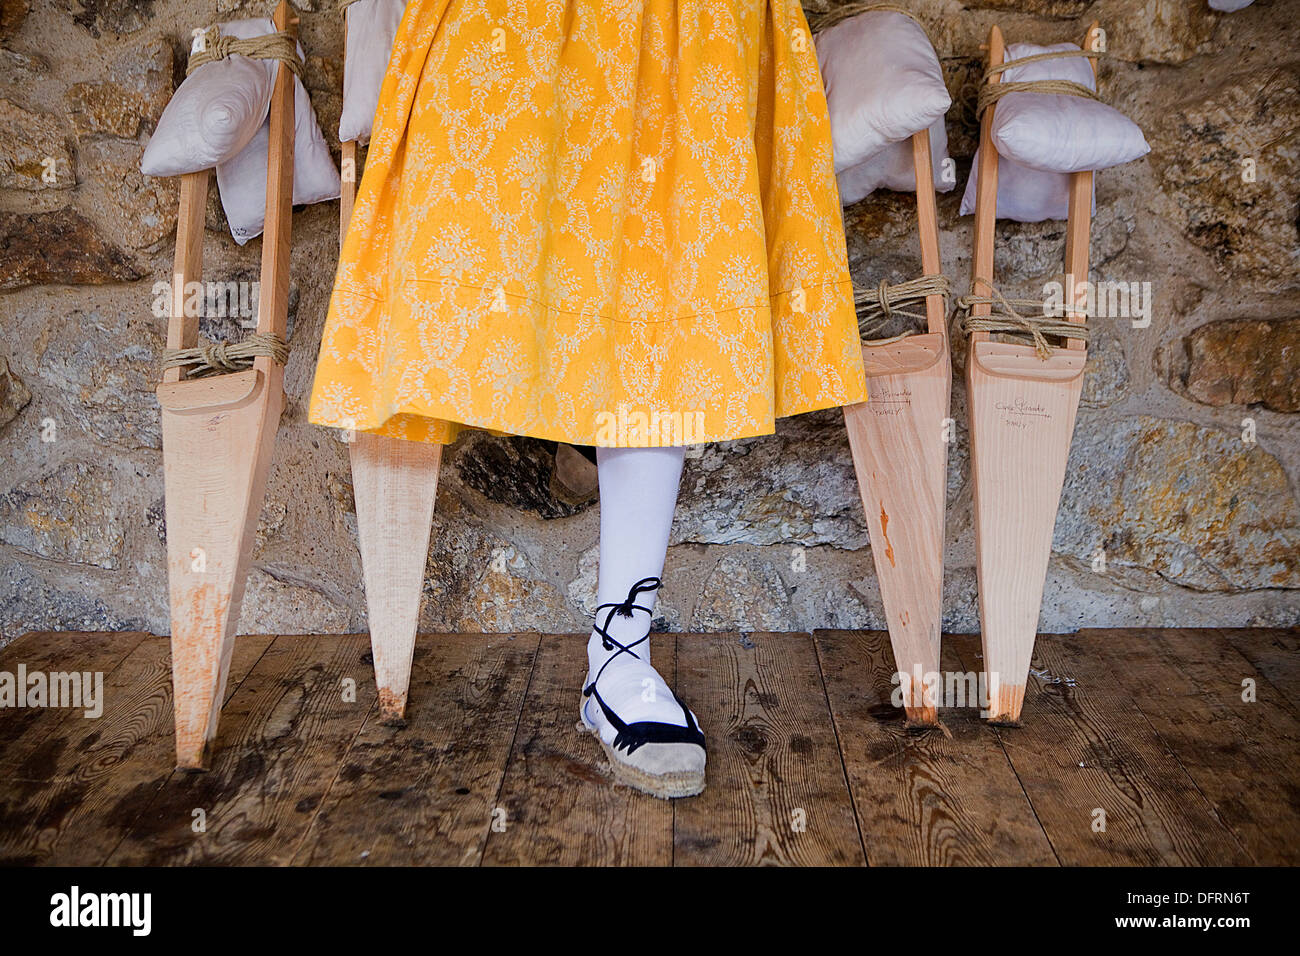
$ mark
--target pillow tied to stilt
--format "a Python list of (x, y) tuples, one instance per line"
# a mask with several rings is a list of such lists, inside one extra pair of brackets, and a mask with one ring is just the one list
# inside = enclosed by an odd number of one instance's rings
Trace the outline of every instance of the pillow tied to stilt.
[(186, 70), (187, 77), (204, 64), (224, 59), (234, 54), (254, 59), (273, 59), (284, 63), (299, 79), (303, 78), (303, 64), (297, 53), (297, 40), (289, 34), (280, 32), (246, 39), (233, 36), (220, 35), (219, 24), (206, 31), (203, 35), (202, 47), (191, 53)]
[(928, 318), (925, 309), (926, 299), (933, 295), (941, 295), (944, 300), (944, 310), (947, 315), (950, 286), (948, 276), (934, 273), (893, 285), (882, 279), (875, 289), (856, 289), (854, 297), (861, 340), (866, 345), (882, 345), (897, 341), (917, 333), (911, 329), (887, 338), (875, 338), (895, 316), (910, 318), (924, 322)]
[[(1053, 349), (1046, 337), (1052, 337), (1088, 341), (1090, 332), (1086, 322), (1088, 315), (1086, 309), (1076, 306), (1064, 305), (1062, 310), (1085, 317), (1083, 323), (1070, 322), (1065, 317), (1051, 315), (1049, 303), (1033, 299), (1008, 299), (997, 289), (990, 286), (992, 294), (988, 296), (967, 295), (958, 298), (956, 304), (959, 314), (964, 314), (962, 328), (965, 335), (975, 332), (990, 332), (1030, 338), (1039, 357), (1044, 360), (1050, 358)], [(990, 305), (990, 314), (982, 316), (970, 315), (973, 305)]]
[(239, 343), (216, 342), (192, 348), (180, 349), (165, 349), (164, 354), (164, 369), (183, 368), (188, 378), (197, 378), (239, 371), (251, 368), (256, 357), (267, 356), (283, 366), (287, 361), (290, 350), (288, 345), (280, 336), (273, 333), (254, 332)]
[(1084, 84), (1064, 79), (1045, 79), (1025, 81), (1003, 81), (991, 84), (991, 79), (1004, 71), (1036, 62), (1055, 59), (1078, 57), (1101, 58), (1102, 52), (1081, 49), (1074, 50), (1046, 52), (1022, 57), (992, 66), (987, 69), (982, 79), (976, 103), (976, 119), (978, 120), (987, 109), (1006, 95), (1017, 92), (1033, 92), (1042, 94), (1067, 95), (1087, 98), (1100, 102), (1098, 93)]

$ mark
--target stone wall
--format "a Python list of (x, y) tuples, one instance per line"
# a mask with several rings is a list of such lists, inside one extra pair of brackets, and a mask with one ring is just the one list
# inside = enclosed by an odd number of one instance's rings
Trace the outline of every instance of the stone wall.
[[(930, 21), (957, 103), (948, 119), (959, 184), (964, 183), (976, 137), (970, 99), (988, 26), (998, 21), (1011, 41), (1077, 39), (1093, 17), (1108, 28), (1110, 56), (1100, 68), (1104, 95), (1145, 129), (1153, 150), (1144, 160), (1098, 174), (1092, 279), (1151, 283), (1155, 309), (1150, 327), (1100, 318), (1043, 602), (1042, 627), (1300, 624), (1300, 338), (1297, 213), (1300, 166), (1300, 2), (1261, 0), (1239, 14), (1214, 14), (1203, 0), (929, 0), (913, 4)], [(139, 175), (138, 157), (182, 71), (189, 29), (220, 19), (269, 13), (270, 3), (234, 0), (0, 0), (0, 613), (1, 643), (29, 629), (168, 629), (160, 436), (154, 396), (165, 323), (153, 315), (154, 283), (169, 278), (178, 187)], [(884, 625), (841, 415), (829, 410), (780, 423), (776, 436), (709, 446), (688, 460), (661, 605), (661, 625), (673, 629), (798, 629)], [(553, 490), (553, 445), (474, 434), (447, 454), (438, 496), (421, 625), (426, 631), (579, 630), (591, 607), (598, 533), (596, 507)], [(287, 398), (241, 622), (243, 632), (363, 631), (365, 614), (347, 450), (334, 433), (307, 424), (305, 407), (336, 257), (338, 205), (328, 202), (295, 213)], [(917, 261), (909, 197), (879, 193), (845, 212), (853, 274), (862, 283), (909, 278)], [(945, 624), (952, 630), (978, 629), (964, 388), (959, 375), (952, 394), (958, 433), (950, 464)], [(299, 2), (308, 88), (332, 146), (340, 107), (341, 29), (332, 3)], [(999, 225), (997, 272), (1012, 292), (1031, 292), (1060, 267), (1064, 224)], [(261, 242), (238, 248), (230, 238), (213, 188), (207, 216), (205, 275), (227, 281), (256, 279)], [(943, 265), (965, 290), (972, 219), (957, 216), (958, 190), (940, 197)], [(205, 337), (228, 337), (232, 320), (204, 320)], [(1093, 570), (1098, 547), (1107, 557), (1105, 572)]]

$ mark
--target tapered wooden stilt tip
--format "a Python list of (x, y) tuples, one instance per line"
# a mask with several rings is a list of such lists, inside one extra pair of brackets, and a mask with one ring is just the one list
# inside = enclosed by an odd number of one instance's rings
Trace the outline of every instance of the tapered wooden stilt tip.
[(408, 694), (404, 691), (400, 693), (387, 688), (380, 688), (378, 694), (381, 722), (384, 726), (397, 727), (406, 727), (406, 722), (404, 715)]
[(992, 703), (987, 719), (991, 725), (1003, 727), (1018, 727), (1022, 725), (1020, 719), (1025, 690), (1025, 685), (1011, 685), (999, 684), (996, 690), (996, 698)]
[(208, 772), (210, 768), (212, 750), (211, 741), (205, 741), (199, 746), (178, 743), (176, 770), (195, 773), (203, 773)]
[(923, 706), (919, 707), (906, 707), (907, 725), (909, 729), (913, 727), (933, 727), (939, 725), (937, 710), (934, 706)]

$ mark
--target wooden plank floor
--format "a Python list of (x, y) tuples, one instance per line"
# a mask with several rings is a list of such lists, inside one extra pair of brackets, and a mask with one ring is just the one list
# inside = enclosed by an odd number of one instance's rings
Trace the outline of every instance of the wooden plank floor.
[[(238, 639), (211, 771), (200, 775), (174, 770), (168, 640), (145, 634), (32, 633), (0, 650), (0, 674), (88, 671), (103, 674), (103, 714), (48, 707), (0, 708), (0, 865), (181, 865), (1207, 865), (1296, 864), (1300, 859), (1300, 637), (1296, 630), (1095, 630), (1039, 637), (1021, 727), (990, 727), (974, 707), (942, 709), (943, 730), (911, 732), (890, 700), (894, 659), (884, 632), (655, 635), (653, 660), (699, 717), (710, 743), (708, 789), (697, 799), (657, 801), (612, 784), (595, 741), (574, 729), (586, 644), (578, 635), (427, 635), (417, 643), (407, 723), (395, 728), (379, 721), (366, 636), (257, 636)], [(978, 636), (949, 636), (942, 651), (945, 673), (978, 673), (982, 663)]]

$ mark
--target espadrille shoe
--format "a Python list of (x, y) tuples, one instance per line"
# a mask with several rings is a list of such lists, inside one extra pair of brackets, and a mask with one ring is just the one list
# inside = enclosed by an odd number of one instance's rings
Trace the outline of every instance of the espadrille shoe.
[[(660, 587), (659, 578), (646, 578), (634, 585), (624, 603), (598, 606), (594, 638), (600, 636), (600, 654), (593, 649), (596, 658), (610, 652), (586, 683), (580, 703), (581, 728), (597, 738), (610, 762), (616, 780), (662, 799), (691, 796), (702, 792), (705, 782), (705, 739), (693, 713), (679, 701), (658, 672), (636, 650), (648, 651), (649, 634), (625, 645), (609, 635), (614, 615), (630, 619), (637, 610), (650, 615), (650, 609), (635, 603), (636, 594)], [(602, 611), (606, 611), (603, 626), (599, 623)]]

